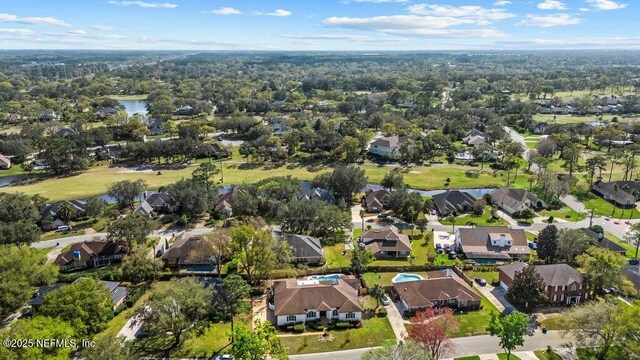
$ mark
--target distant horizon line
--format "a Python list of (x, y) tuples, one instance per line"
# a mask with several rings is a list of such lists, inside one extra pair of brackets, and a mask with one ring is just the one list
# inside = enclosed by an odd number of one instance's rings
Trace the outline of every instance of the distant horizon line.
[(62, 48), (57, 49), (23, 48), (19, 49), (3, 48), (0, 52), (19, 51), (80, 51), (103, 52), (120, 52), (124, 51), (139, 52), (219, 52), (234, 53), (249, 52), (272, 53), (300, 52), (305, 53), (419, 53), (442, 52), (456, 52), (460, 53), (469, 52), (564, 52), (573, 51), (586, 52), (590, 51), (595, 52), (608, 52), (612, 51), (621, 52), (640, 52), (640, 49), (610, 48), (573, 48), (551, 49), (489, 49), (485, 48), (479, 49), (449, 49), (427, 50), (422, 49), (394, 50), (314, 50), (292, 49), (273, 50), (261, 49), (235, 49), (231, 50), (215, 49), (156, 49), (101, 49), (89, 48), (67, 49)]

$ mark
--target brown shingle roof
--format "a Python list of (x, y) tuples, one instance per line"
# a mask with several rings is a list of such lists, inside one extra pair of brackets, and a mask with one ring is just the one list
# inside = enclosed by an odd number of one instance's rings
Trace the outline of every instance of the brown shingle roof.
[(410, 308), (417, 308), (433, 306), (433, 301), (438, 300), (446, 300), (453, 299), (460, 300), (481, 301), (480, 296), (476, 294), (468, 284), (456, 274), (449, 271), (445, 276), (441, 276), (414, 281), (398, 283), (394, 284), (394, 290), (404, 301)]
[[(462, 250), (468, 258), (503, 259), (510, 259), (510, 254), (517, 255), (531, 254), (526, 237), (525, 231), (521, 229), (511, 229), (507, 227), (478, 227), (474, 228), (458, 228)], [(506, 238), (511, 240), (512, 244), (508, 247), (502, 247), (491, 245), (491, 237), (498, 237), (503, 234)]]
[(519, 189), (502, 188), (491, 191), (491, 196), (492, 202), (499, 205), (501, 207), (508, 207), (514, 209), (518, 208), (524, 204), (525, 205), (530, 203), (535, 204), (540, 201), (536, 196), (524, 189)]
[(198, 237), (194, 237), (188, 232), (184, 232), (176, 237), (176, 238), (167, 251), (162, 255), (161, 259), (165, 260), (172, 259), (184, 260), (188, 259), (193, 262), (211, 257), (210, 247), (205, 239)]
[(80, 261), (86, 261), (101, 256), (110, 256), (120, 254), (126, 254), (128, 251), (128, 246), (126, 243), (122, 243), (105, 240), (100, 240), (98, 241), (92, 241), (77, 243), (73, 244), (68, 251), (59, 255), (54, 262), (55, 265), (64, 266), (74, 261), (73, 255), (75, 251), (80, 251)]
[[(541, 276), (547, 286), (562, 286), (571, 284), (575, 282), (582, 284), (584, 280), (583, 276), (578, 271), (566, 264), (548, 264), (546, 265), (534, 265), (534, 267)], [(500, 267), (499, 268), (502, 272), (510, 278), (513, 279), (516, 272), (520, 271), (529, 265), (522, 262), (518, 262)]]
[(334, 308), (341, 312), (361, 312), (362, 308), (358, 299), (358, 291), (344, 280), (330, 281), (318, 281), (312, 282), (306, 285), (302, 284), (296, 279), (289, 279), (275, 282), (273, 289), (274, 295), (275, 316), (292, 315), (305, 313), (309, 309), (313, 309), (321, 311), (327, 311), (320, 308)]
[(383, 228), (370, 230), (361, 234), (365, 248), (370, 249), (375, 252), (384, 251), (411, 251), (412, 249), (410, 241), (407, 235), (400, 233), (398, 229), (392, 225)]

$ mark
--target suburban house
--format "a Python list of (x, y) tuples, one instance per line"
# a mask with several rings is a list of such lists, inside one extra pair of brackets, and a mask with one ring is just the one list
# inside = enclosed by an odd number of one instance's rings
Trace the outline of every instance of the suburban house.
[(536, 122), (531, 128), (531, 130), (534, 134), (539, 135), (545, 134), (548, 123), (546, 122)]
[(467, 192), (456, 190), (448, 190), (442, 193), (434, 195), (432, 199), (440, 216), (456, 215), (472, 211), (477, 200)]
[(239, 194), (243, 191), (236, 187), (235, 187), (224, 193), (219, 194), (215, 200), (214, 205), (215, 203), (215, 209), (222, 213), (226, 216), (233, 216), (233, 206)]
[(427, 279), (404, 282), (398, 282), (393, 285), (393, 289), (395, 293), (399, 298), (405, 310), (412, 311), (417, 311), (432, 307), (449, 307), (455, 309), (475, 309), (479, 308), (482, 298), (473, 291), (472, 286), (450, 269), (446, 269), (441, 271), (434, 271), (427, 273)]
[(99, 107), (94, 113), (98, 119), (104, 119), (110, 116), (117, 114), (118, 110), (112, 107)]
[(300, 193), (297, 198), (300, 200), (305, 200), (318, 199), (330, 204), (336, 204), (337, 202), (335, 198), (329, 190), (325, 189), (312, 187), (310, 183), (306, 181), (300, 181)]
[(282, 123), (283, 118), (275, 118), (274, 120), (273, 118), (272, 129), (273, 127), (272, 135), (277, 137), (281, 137), (285, 134), (291, 132), (291, 127), (286, 125)]
[(524, 230), (520, 229), (511, 229), (507, 227), (476, 227), (474, 228), (457, 228), (455, 236), (455, 246), (457, 250), (464, 253), (467, 258), (482, 263), (493, 263), (497, 261), (510, 261), (514, 259), (519, 259), (530, 256), (531, 252), (528, 246), (526, 235)]
[(593, 239), (595, 244), (600, 247), (619, 254), (624, 255), (626, 254), (626, 249), (620, 245), (606, 238), (604, 235), (605, 234), (597, 233), (591, 229), (585, 228), (580, 229), (587, 235)]
[(11, 168), (11, 160), (7, 157), (1, 154), (0, 155), (0, 169), (7, 169)]
[(621, 270), (623, 275), (632, 283), (638, 294), (635, 295), (640, 295), (640, 266), (638, 265), (624, 265)]
[(152, 118), (147, 120), (146, 119), (146, 124), (149, 130), (149, 135), (154, 136), (161, 135), (165, 133), (163, 125), (164, 123), (163, 121), (159, 119)]
[(465, 138), (466, 140), (462, 141), (466, 144), (470, 146), (477, 146), (481, 144), (486, 142), (486, 139), (482, 136), (471, 136), (473, 137)]
[(592, 186), (591, 190), (606, 200), (612, 202), (618, 206), (628, 208), (635, 207), (635, 203), (640, 199), (640, 182), (636, 181), (620, 181), (604, 182), (599, 178)]
[[(549, 304), (554, 305), (562, 305), (577, 304), (588, 299), (589, 288), (585, 278), (577, 270), (566, 264), (549, 264), (547, 265), (533, 265), (536, 271), (540, 274), (546, 285), (546, 291)], [(503, 289), (508, 291), (513, 282), (516, 273), (524, 269), (528, 264), (521, 262), (511, 264), (498, 267), (500, 285)]]
[(209, 269), (213, 270), (213, 265), (216, 261), (215, 257), (211, 254), (210, 246), (204, 238), (200, 237), (193, 237), (190, 233), (185, 231), (176, 237), (170, 246), (161, 257), (161, 259), (166, 267), (176, 267), (180, 268), (189, 267), (199, 267), (203, 269)]
[(133, 212), (145, 216), (151, 216), (153, 212), (164, 213), (172, 212), (177, 205), (176, 201), (169, 195), (163, 192), (159, 192), (148, 194), (145, 190), (145, 199), (141, 203)]
[(337, 319), (341, 321), (361, 321), (363, 308), (358, 299), (358, 280), (352, 276), (343, 278), (336, 280), (309, 280), (289, 279), (276, 282), (272, 287), (274, 315), (278, 326), (284, 326), (288, 324), (303, 323), (307, 321), (327, 319)]
[(400, 157), (399, 148), (401, 144), (406, 142), (409, 138), (396, 136), (392, 136), (390, 137), (381, 137), (373, 141), (370, 145), (369, 151), (373, 154), (383, 157), (396, 160)]
[(121, 262), (123, 256), (128, 253), (129, 248), (127, 244), (123, 243), (105, 240), (97, 240), (78, 243), (73, 244), (68, 251), (62, 253), (55, 259), (54, 264), (59, 266), (61, 271), (69, 271), (79, 269), (107, 266), (113, 263), (117, 263)]
[(55, 136), (63, 137), (74, 136), (72, 135), (77, 135), (78, 133), (77, 131), (70, 128), (62, 128), (54, 133)]
[(473, 128), (465, 133), (465, 137), (463, 138), (463, 142), (465, 142), (469, 139), (475, 136), (480, 136), (484, 138), (485, 136), (485, 134), (481, 131), (475, 128)]
[(304, 235), (294, 234), (288, 234), (283, 237), (283, 241), (286, 241), (292, 247), (292, 257), (291, 261), (295, 263), (318, 264), (324, 263), (324, 256), (322, 246), (320, 241), (318, 238)]
[(412, 248), (411, 243), (407, 235), (400, 233), (397, 227), (392, 225), (382, 228), (369, 230), (360, 235), (359, 244), (364, 249), (373, 251), (377, 259), (378, 258), (390, 258), (405, 259), (411, 255)]
[(544, 203), (538, 197), (524, 189), (519, 189), (501, 188), (492, 191), (490, 194), (491, 198), (491, 202), (501, 208), (505, 212), (511, 215), (518, 213), (527, 209), (534, 210), (539, 210), (544, 207)]
[(364, 200), (364, 204), (366, 211), (370, 213), (383, 211), (385, 206), (387, 205), (391, 196), (391, 192), (385, 189), (375, 190), (375, 191), (370, 189), (366, 193)]
[(41, 121), (51, 121), (58, 120), (61, 118), (60, 117), (54, 110), (50, 109), (43, 109), (38, 112), (38, 119)]
[[(115, 311), (118, 307), (124, 303), (129, 293), (128, 287), (122, 286), (120, 282), (104, 281), (98, 280), (110, 291), (113, 307), (111, 308)], [(45, 294), (54, 291), (56, 291), (62, 287), (68, 285), (67, 283), (57, 283), (50, 286), (42, 286), (37, 289), (35, 296), (31, 301), (31, 305), (36, 309), (40, 307), (43, 303)], [(74, 283), (83, 279), (84, 278), (78, 278)]]
[[(66, 224), (66, 221), (71, 220), (66, 218), (68, 216), (72, 219), (84, 217), (86, 212), (86, 201), (78, 200), (65, 200), (42, 205), (40, 209), (41, 223), (42, 230), (54, 230), (61, 226)], [(64, 213), (69, 211), (68, 215)]]

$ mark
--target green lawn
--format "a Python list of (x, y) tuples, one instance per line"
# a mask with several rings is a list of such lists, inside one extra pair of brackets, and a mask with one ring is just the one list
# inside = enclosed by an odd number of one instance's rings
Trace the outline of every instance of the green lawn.
[(541, 136), (542, 135), (529, 135), (525, 137), (525, 142), (528, 148), (531, 149), (535, 149), (538, 143)]
[[(533, 117), (536, 121), (553, 123), (556, 124), (569, 124), (582, 123), (595, 122), (600, 121), (598, 116), (582, 116), (564, 115), (542, 114), (535, 114)], [(615, 115), (607, 114), (602, 116), (603, 122), (610, 122)], [(628, 120), (617, 115), (619, 121), (623, 122)]]
[(474, 356), (468, 356), (455, 358), (454, 360), (480, 360), (480, 357), (476, 355), (472, 355)]
[(346, 267), (350, 266), (350, 256), (349, 252), (343, 255), (345, 247), (344, 243), (327, 246), (323, 246), (324, 255), (326, 262), (325, 266), (328, 268), (335, 268)]
[(553, 350), (550, 354), (547, 350), (537, 350), (533, 353), (541, 360), (562, 360), (562, 357), (559, 355), (554, 351)]
[[(463, 214), (457, 217), (455, 221), (456, 225), (464, 225), (468, 222), (472, 222), (479, 226), (496, 226), (507, 225), (507, 222), (500, 218), (496, 220), (492, 219), (491, 214), (491, 206), (487, 205), (484, 209), (483, 215), (476, 215), (471, 213), (467, 214)], [(451, 225), (454, 223), (446, 218), (440, 220), (440, 224), (447, 225)]]
[(39, 256), (44, 258), (54, 247), (50, 247), (48, 248), (38, 249), (32, 248), (33, 251), (37, 252)]
[(116, 100), (145, 100), (148, 98), (149, 94), (142, 94), (138, 95), (113, 95), (107, 96), (110, 98)]
[(561, 219), (574, 222), (585, 219), (585, 215), (577, 212), (567, 206), (564, 206), (559, 209), (555, 210), (542, 210), (537, 212), (540, 216), (547, 217), (553, 216), (556, 219)]
[(461, 337), (486, 334), (489, 332), (485, 329), (489, 325), (491, 314), (492, 312), (499, 313), (495, 306), (483, 296), (483, 295), (476, 291), (477, 294), (482, 298), (481, 303), (483, 309), (476, 311), (471, 311), (465, 314), (457, 315), (455, 316), (459, 323), (459, 327), (458, 330), (451, 332), (448, 335), (452, 337)]
[(564, 318), (560, 315), (555, 315), (557, 316), (550, 317), (540, 322), (540, 327), (545, 327), (550, 330), (565, 330), (565, 328), (562, 323), (562, 318)]
[(476, 277), (480, 277), (486, 280), (488, 284), (490, 284), (495, 281), (498, 281), (499, 274), (498, 271), (465, 271), (464, 274), (472, 280)]
[(499, 360), (508, 360), (506, 359), (513, 360), (519, 360), (521, 359), (512, 353), (508, 358), (506, 353), (498, 353), (497, 356)]
[(412, 253), (415, 259), (407, 260), (376, 260), (371, 263), (370, 266), (392, 266), (419, 265), (423, 265), (427, 263), (427, 250), (430, 242), (423, 238), (418, 240), (411, 241), (412, 247)]
[(608, 232), (605, 232), (605, 237), (610, 240), (620, 245), (627, 250), (625, 254), (627, 258), (635, 258), (636, 250), (635, 246), (623, 240)]
[(592, 193), (588, 192), (589, 193), (575, 193), (573, 194), (577, 199), (585, 204), (586, 208), (590, 210), (593, 209), (594, 214), (612, 218), (616, 220), (622, 216), (623, 221), (631, 216), (632, 219), (636, 219), (640, 218), (640, 212), (635, 209), (623, 209), (618, 207), (606, 200)]
[(205, 331), (203, 334), (189, 338), (172, 354), (175, 356), (194, 358), (211, 358), (219, 352), (229, 344), (227, 333), (231, 328), (230, 323), (212, 323)]
[(385, 316), (384, 318), (373, 318), (363, 321), (363, 327), (359, 329), (341, 330), (329, 331), (330, 336), (328, 340), (319, 335), (309, 335), (281, 336), (280, 338), (287, 354), (299, 354), (325, 352), (378, 346), (386, 340), (395, 339), (394, 333), (388, 320)]

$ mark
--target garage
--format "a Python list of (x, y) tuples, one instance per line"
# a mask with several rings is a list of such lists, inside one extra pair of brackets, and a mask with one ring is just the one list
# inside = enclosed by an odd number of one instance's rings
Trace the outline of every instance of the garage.
[(500, 287), (506, 291), (508, 291), (508, 287), (507, 284), (505, 284), (501, 279), (500, 283)]

